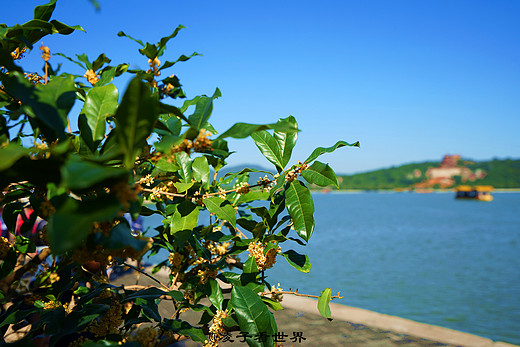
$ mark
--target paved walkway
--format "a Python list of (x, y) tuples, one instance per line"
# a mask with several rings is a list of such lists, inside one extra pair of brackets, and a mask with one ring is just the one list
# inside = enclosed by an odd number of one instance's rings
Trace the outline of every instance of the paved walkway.
[[(371, 347), (394, 346), (428, 347), (433, 346), (496, 347), (513, 347), (513, 345), (501, 342), (494, 342), (490, 339), (445, 328), (424, 324), (401, 318), (352, 307), (331, 303), (332, 322), (318, 314), (317, 301), (309, 298), (285, 295), (282, 303), (284, 310), (274, 312), (279, 332), (287, 335), (284, 342), (280, 342), (284, 346), (314, 346), (329, 347), (338, 346)], [(231, 334), (232, 341), (221, 342), (219, 346), (248, 346), (235, 332)], [(114, 285), (129, 284), (135, 284), (135, 275), (128, 275), (113, 281)], [(183, 318), (192, 324), (196, 324), (201, 313), (191, 311), (183, 314)], [(164, 303), (159, 306), (160, 315), (170, 317), (173, 312), (171, 305)], [(140, 276), (139, 284), (144, 285), (155, 284), (144, 276)], [(192, 341), (186, 341), (185, 347), (202, 346)], [(163, 284), (168, 282), (163, 277)]]

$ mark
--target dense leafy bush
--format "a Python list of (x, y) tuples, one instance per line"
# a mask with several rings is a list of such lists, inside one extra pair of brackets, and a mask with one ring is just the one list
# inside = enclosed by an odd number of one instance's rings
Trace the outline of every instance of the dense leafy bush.
[[(292, 116), (264, 125), (239, 123), (219, 134), (209, 122), (214, 100), (220, 96), (218, 88), (212, 96), (202, 95), (179, 103), (186, 96), (176, 75), (164, 77), (165, 70), (192, 57), (183, 55), (175, 60), (160, 61), (168, 42), (178, 34), (181, 26), (155, 44), (141, 41), (120, 33), (140, 46), (139, 51), (148, 61), (148, 70), (132, 70), (126, 62), (114, 66), (105, 53), (92, 60), (84, 54), (71, 57), (51, 53), (48, 47), (40, 46), (45, 73), (25, 72), (21, 66), (25, 52), (37, 49), (38, 40), (49, 34), (69, 34), (82, 28), (51, 20), (56, 0), (35, 8), (33, 21), (11, 27), (0, 25), (0, 179), (2, 216), (7, 229), (0, 241), (0, 328), (3, 339), (21, 345), (78, 345), (90, 341), (89, 345), (161, 345), (187, 338), (214, 346), (229, 331), (244, 331), (250, 345), (273, 345), (277, 332), (276, 323), (268, 308), (276, 310), (282, 307), (277, 300), (283, 292), (267, 282), (265, 272), (283, 257), (299, 271), (308, 272), (311, 266), (308, 257), (290, 249), (290, 242), (306, 244), (314, 231), (314, 210), (311, 193), (303, 181), (321, 186), (338, 185), (334, 171), (316, 158), (340, 147), (358, 145), (340, 141), (328, 148), (319, 147), (302, 162), (289, 166), (299, 130)], [(249, 182), (251, 168), (218, 176), (230, 152), (226, 139), (251, 137), (265, 157), (274, 165), (276, 173), (264, 172), (257, 182)], [(153, 287), (111, 285), (107, 273), (123, 266), (130, 267), (151, 278), (162, 269), (168, 272), (170, 281)], [(162, 219), (153, 237), (131, 229), (131, 222), (140, 216), (159, 215)], [(146, 272), (141, 266), (141, 258), (165, 249), (170, 256)], [(50, 62), (56, 59), (73, 62), (84, 70), (84, 76), (58, 71)], [(162, 300), (173, 302), (176, 314), (172, 317), (160, 317), (157, 304)], [(319, 311), (328, 318), (331, 292), (327, 287), (319, 297)], [(203, 311), (201, 322), (194, 326), (182, 320), (185, 310)], [(129, 74), (134, 75), (121, 98), (113, 80)], [(77, 117), (78, 130), (70, 128), (71, 117)]]

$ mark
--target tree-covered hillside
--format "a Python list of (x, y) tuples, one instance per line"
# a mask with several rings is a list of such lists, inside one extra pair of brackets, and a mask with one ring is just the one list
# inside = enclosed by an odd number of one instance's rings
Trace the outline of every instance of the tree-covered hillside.
[[(400, 166), (352, 175), (343, 175), (338, 177), (340, 189), (357, 189), (370, 190), (381, 189), (410, 188), (426, 179), (426, 171), (430, 168), (439, 167), (440, 162), (424, 162), (418, 163), (407, 164)], [(486, 173), (485, 177), (471, 182), (468, 181), (464, 184), (479, 185), (491, 185), (497, 188), (520, 188), (520, 159), (507, 159), (503, 160), (497, 159), (486, 161), (477, 162), (465, 159), (459, 163), (474, 172), (480, 169)], [(455, 176), (456, 183), (461, 184), (462, 180), (459, 176)]]

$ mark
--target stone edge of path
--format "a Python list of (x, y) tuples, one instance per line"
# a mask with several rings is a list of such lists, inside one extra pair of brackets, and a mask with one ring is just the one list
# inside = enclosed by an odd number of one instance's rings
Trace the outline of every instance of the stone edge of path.
[[(422, 323), (407, 319), (375, 312), (359, 308), (351, 307), (330, 302), (331, 318), (356, 324), (360, 324), (375, 328), (413, 336), (442, 343), (468, 347), (510, 347), (519, 346), (503, 342), (495, 342), (488, 338), (446, 328)], [(291, 295), (284, 295), (282, 305), (286, 308), (313, 314), (319, 314), (317, 307), (317, 300), (305, 297), (299, 297)]]
[[(503, 342), (495, 342), (490, 339), (476, 335), (438, 326), (421, 323), (408, 319), (335, 303), (331, 302), (330, 305), (332, 319), (353, 323), (401, 334), (409, 335), (441, 343), (455, 345), (465, 347), (520, 347), (520, 346)], [(281, 305), (285, 308), (317, 315), (320, 315), (317, 306), (317, 300), (312, 298), (290, 295), (285, 294)], [(163, 281), (163, 283), (167, 283), (169, 276), (169, 272), (163, 269), (153, 276)], [(220, 283), (224, 287), (228, 285)]]

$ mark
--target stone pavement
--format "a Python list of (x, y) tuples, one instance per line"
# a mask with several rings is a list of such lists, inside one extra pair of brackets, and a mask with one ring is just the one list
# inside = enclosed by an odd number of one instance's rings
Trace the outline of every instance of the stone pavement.
[[(352, 307), (331, 303), (332, 321), (327, 320), (318, 313), (316, 300), (304, 297), (298, 297), (285, 294), (282, 303), (284, 309), (273, 313), (277, 322), (279, 334), (283, 334), (285, 342), (281, 342), (281, 346), (313, 346), (332, 347), (337, 346), (372, 347), (395, 346), (425, 347), (436, 346), (492, 347), (513, 347), (513, 345), (501, 342), (494, 342), (490, 339), (441, 327), (424, 324), (401, 318)], [(241, 337), (237, 337), (238, 332), (232, 332), (229, 337), (234, 341), (220, 342), (219, 346), (248, 346)], [(131, 274), (112, 281), (113, 285), (130, 284), (136, 284), (136, 276)], [(164, 317), (171, 317), (173, 313), (172, 303), (164, 302), (159, 307), (160, 314)], [(201, 313), (190, 311), (183, 314), (182, 318), (193, 324), (197, 323)], [(144, 285), (154, 285), (155, 283), (141, 274), (139, 284)], [(183, 345), (187, 347), (202, 346), (188, 339)], [(161, 274), (153, 275), (164, 283), (168, 282), (166, 278), (161, 278)]]

